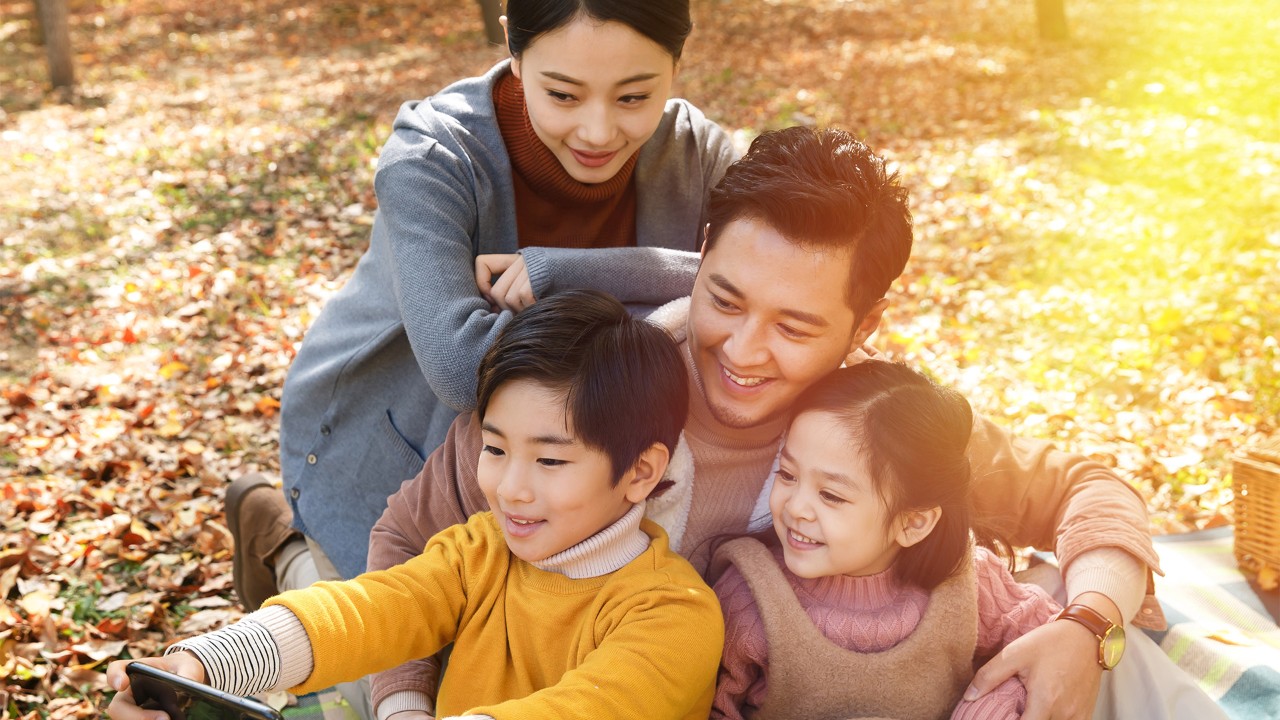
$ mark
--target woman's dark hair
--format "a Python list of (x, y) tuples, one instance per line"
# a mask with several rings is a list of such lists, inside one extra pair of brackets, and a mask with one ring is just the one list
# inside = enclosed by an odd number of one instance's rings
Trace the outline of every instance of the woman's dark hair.
[(971, 473), (967, 449), (974, 419), (969, 404), (958, 392), (939, 385), (902, 364), (872, 360), (836, 370), (804, 392), (794, 406), (795, 417), (805, 412), (828, 412), (840, 421), (858, 456), (862, 457), (891, 520), (903, 512), (938, 507), (942, 510), (938, 523), (926, 538), (900, 552), (892, 568), (897, 580), (930, 590), (952, 575), (969, 557), (971, 512), (970, 505)]
[(565, 393), (566, 414), (572, 426), (568, 430), (586, 445), (609, 455), (615, 485), (645, 450), (658, 441), (673, 453), (686, 418), (688, 403), (688, 383), (685, 365), (674, 341), (660, 326), (632, 317), (619, 301), (600, 291), (576, 290), (545, 297), (515, 316), (498, 336), (478, 367), (478, 414), (483, 418), (494, 392), (507, 383), (523, 379)]
[(763, 223), (798, 245), (850, 251), (850, 263), (845, 300), (860, 321), (903, 270), (912, 250), (913, 232), (907, 192), (895, 174), (887, 171), (884, 160), (851, 134), (843, 130), (793, 127), (760, 134), (743, 157), (731, 165), (709, 195), (705, 253), (711, 253), (726, 226), (736, 220), (753, 220)]
[(508, 47), (512, 56), (518, 58), (541, 35), (558, 29), (579, 18), (600, 22), (614, 21), (624, 24), (661, 46), (676, 60), (680, 59), (684, 44), (692, 29), (688, 0), (508, 0), (506, 10)]

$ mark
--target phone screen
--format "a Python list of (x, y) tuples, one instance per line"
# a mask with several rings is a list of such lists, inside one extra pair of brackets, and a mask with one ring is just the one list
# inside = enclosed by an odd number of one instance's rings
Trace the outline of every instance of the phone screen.
[(257, 701), (224, 693), (213, 688), (141, 663), (132, 663), (125, 668), (129, 676), (133, 697), (140, 708), (164, 711), (173, 720), (281, 720), (282, 716), (271, 707)]

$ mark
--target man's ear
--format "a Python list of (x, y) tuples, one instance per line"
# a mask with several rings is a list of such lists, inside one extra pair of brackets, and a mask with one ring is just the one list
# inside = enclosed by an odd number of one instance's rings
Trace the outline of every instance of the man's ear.
[(898, 516), (895, 538), (896, 542), (903, 548), (910, 547), (918, 543), (928, 536), (934, 528), (941, 517), (942, 512), (940, 507), (937, 506), (923, 510), (912, 510), (904, 512)]
[(859, 323), (853, 334), (849, 349), (849, 353), (855, 352), (878, 330), (889, 303), (888, 299), (882, 297), (874, 303)]
[(656, 442), (642, 452), (630, 469), (622, 477), (618, 483), (626, 486), (625, 496), (631, 503), (638, 503), (645, 500), (665, 474), (670, 458), (670, 452), (665, 444)]

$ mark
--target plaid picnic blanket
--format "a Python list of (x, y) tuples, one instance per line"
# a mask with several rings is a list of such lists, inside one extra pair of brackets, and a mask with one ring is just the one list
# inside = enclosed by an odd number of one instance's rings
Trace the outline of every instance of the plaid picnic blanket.
[(1190, 533), (1156, 537), (1154, 542), (1166, 575), (1157, 579), (1157, 592), (1170, 626), (1165, 632), (1147, 632), (1179, 667), (1191, 675), (1233, 720), (1280, 720), (1280, 595), (1280, 591), (1265, 591), (1249, 581), (1237, 568), (1232, 549), (1233, 535), (1230, 526)]
[[(1157, 579), (1158, 594), (1169, 622), (1168, 630), (1160, 632), (1146, 631), (1181, 669), (1189, 673), (1233, 720), (1280, 720), (1280, 591), (1265, 592), (1249, 582), (1237, 568), (1232, 552), (1232, 534), (1230, 526), (1198, 532), (1156, 537), (1154, 543), (1167, 576)], [(298, 698), (298, 704), (281, 711), (290, 720), (359, 720), (358, 716), (335, 690), (326, 690)]]

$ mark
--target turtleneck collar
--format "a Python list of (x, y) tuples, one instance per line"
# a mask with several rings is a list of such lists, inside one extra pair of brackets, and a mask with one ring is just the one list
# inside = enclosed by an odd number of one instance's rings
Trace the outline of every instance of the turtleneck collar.
[(644, 515), (644, 503), (635, 505), (617, 521), (594, 535), (567, 549), (540, 561), (529, 563), (540, 570), (557, 573), (574, 580), (597, 577), (617, 571), (643, 553), (650, 545), (650, 537), (639, 528)]
[(533, 191), (549, 201), (569, 203), (589, 203), (605, 201), (624, 192), (631, 180), (639, 152), (633, 154), (615, 176), (602, 183), (590, 184), (581, 183), (570, 176), (552, 152), (537, 136), (532, 126), (528, 113), (521, 81), (509, 72), (499, 77), (494, 87), (493, 97), (499, 130), (506, 145), (513, 171), (523, 179)]
[(855, 607), (867, 610), (879, 610), (899, 603), (904, 594), (917, 594), (925, 592), (915, 587), (901, 584), (894, 578), (892, 567), (874, 575), (861, 576), (837, 575), (814, 578), (802, 578), (791, 573), (779, 557), (784, 573), (799, 596), (803, 595), (820, 605), (842, 607)]

